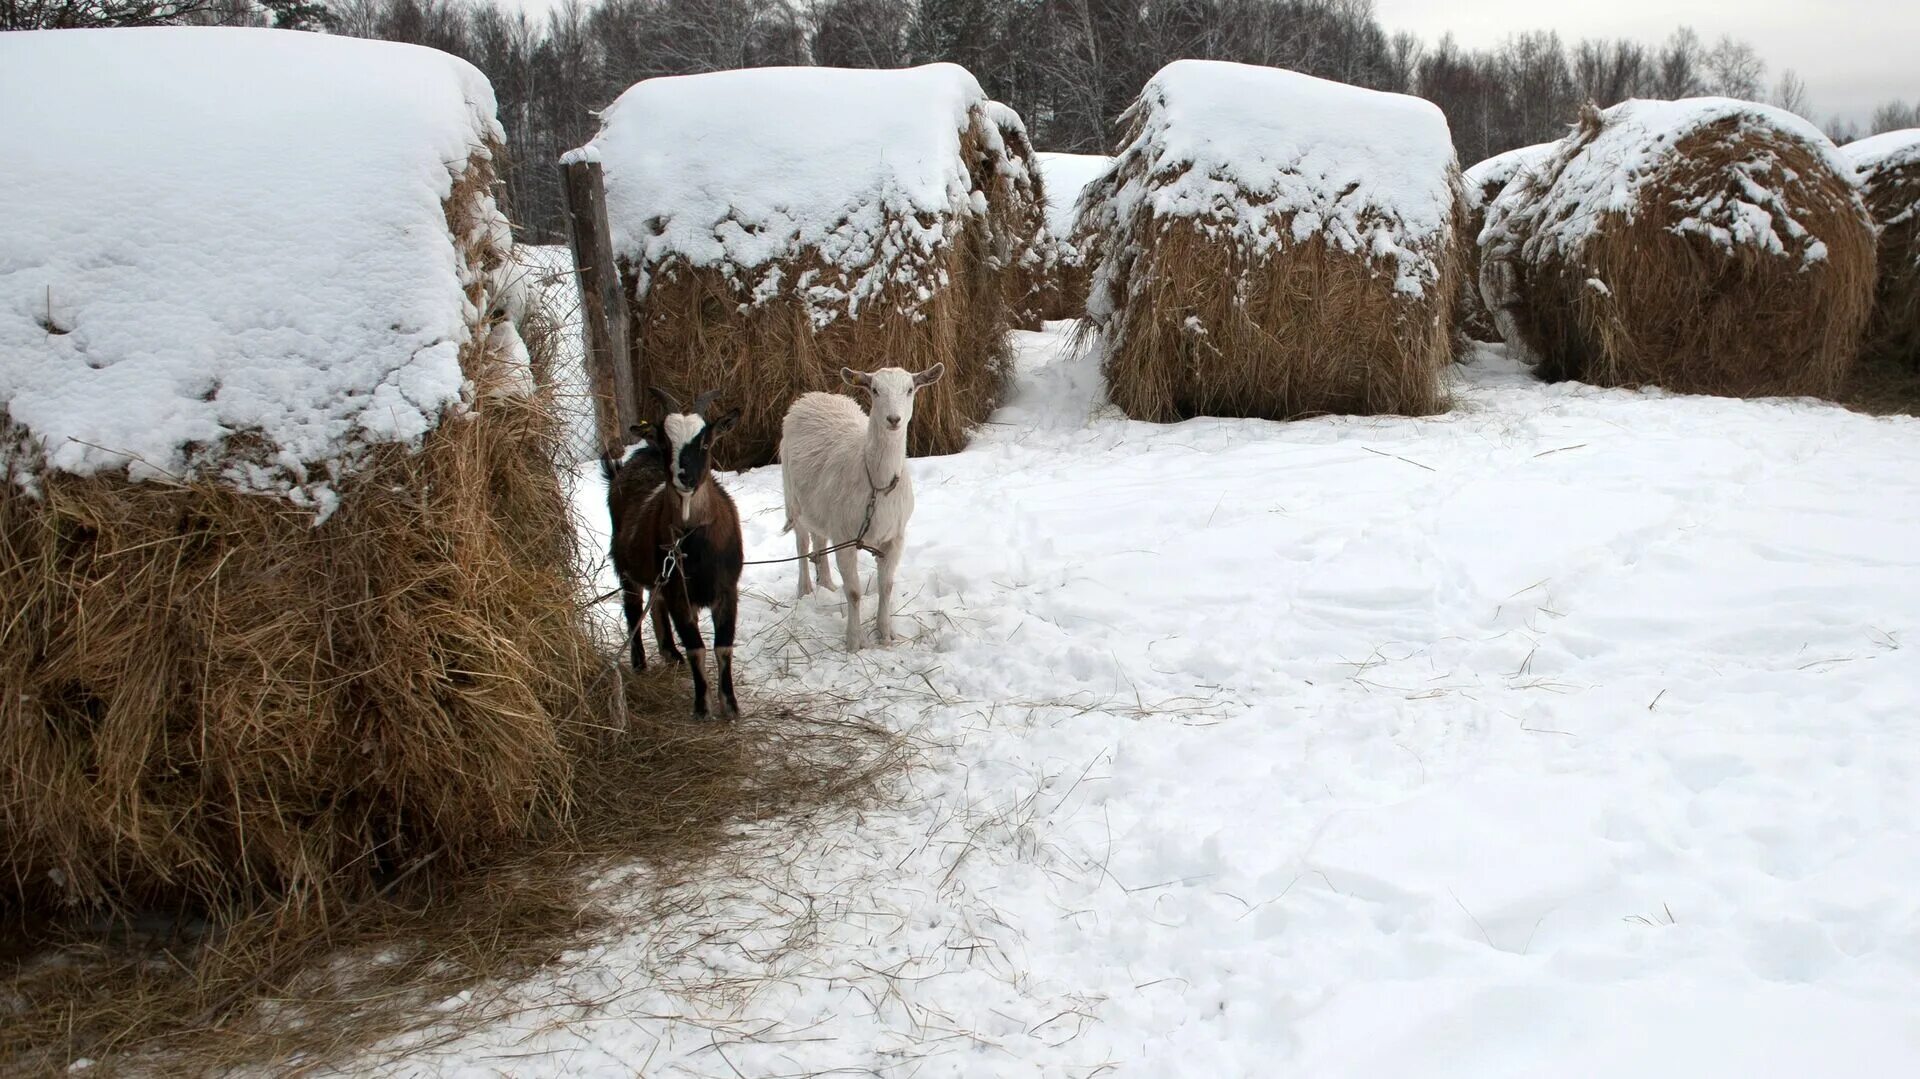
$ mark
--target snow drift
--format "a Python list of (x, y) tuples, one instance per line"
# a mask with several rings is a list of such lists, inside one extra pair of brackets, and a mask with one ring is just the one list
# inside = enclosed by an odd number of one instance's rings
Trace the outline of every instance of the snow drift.
[(1451, 319), (1459, 269), (1460, 183), (1445, 117), (1429, 101), (1346, 86), (1279, 69), (1183, 59), (1160, 70), (1125, 115), (1127, 133), (1110, 177), (1082, 210), (1092, 239), (1094, 267), (1086, 330), (1100, 341), (1113, 401), (1135, 418), (1165, 420), (1203, 414), (1285, 417), (1317, 412), (1429, 412), (1441, 407), (1440, 372), (1451, 359)]

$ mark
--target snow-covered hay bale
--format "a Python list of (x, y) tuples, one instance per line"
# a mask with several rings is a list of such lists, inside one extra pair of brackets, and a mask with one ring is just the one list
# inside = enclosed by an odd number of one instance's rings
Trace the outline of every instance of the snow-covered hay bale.
[(1462, 290), (1457, 313), (1458, 322), (1467, 337), (1481, 341), (1500, 341), (1500, 332), (1479, 293), (1478, 276), (1478, 238), (1484, 227), (1487, 207), (1503, 192), (1514, 177), (1546, 157), (1554, 147), (1554, 143), (1542, 143), (1510, 150), (1480, 162), (1465, 170), (1463, 175), (1468, 206), (1465, 249), (1468, 268), (1462, 276)]
[(1442, 374), (1452, 356), (1452, 315), (1459, 269), (1460, 182), (1447, 125), (1438, 107), (1416, 98), (1370, 91), (1276, 69), (1206, 61), (1177, 61), (1154, 75), (1124, 118), (1128, 131), (1109, 180), (1098, 185), (1084, 208), (1093, 247), (1093, 278), (1084, 330), (1099, 342), (1112, 401), (1132, 417), (1163, 421), (1198, 415), (1289, 417), (1318, 413), (1430, 413), (1443, 405)]
[(1009, 298), (1026, 210), (1006, 180), (1021, 171), (975, 78), (954, 64), (934, 64), (905, 70), (757, 69), (645, 80), (629, 89), (603, 113), (601, 131), (579, 154), (603, 162), (613, 245), (632, 298), (637, 381), (684, 394), (715, 388), (745, 415), (714, 453), (725, 468), (772, 461), (787, 404), (806, 391), (842, 391), (841, 368), (947, 366), (947, 376), (919, 397), (910, 438), (911, 454), (955, 453), (997, 404), (1008, 362)]
[(1079, 211), (1084, 193), (1101, 179), (1110, 169), (1113, 159), (1104, 155), (1060, 153), (1037, 154), (1047, 199), (1047, 225), (1052, 241), (1051, 258), (1042, 297), (1042, 314), (1045, 319), (1076, 319), (1086, 315), (1086, 300), (1090, 278), (1087, 262), (1090, 238), (1081, 223)]
[(1867, 338), (1866, 354), (1920, 370), (1920, 129), (1905, 129), (1861, 139), (1842, 148), (1857, 170), (1867, 206), (1879, 230), (1878, 273), (1874, 313)]
[(1005, 206), (1006, 219), (1012, 228), (999, 238), (993, 255), (1011, 268), (1006, 275), (1009, 319), (1016, 328), (1035, 330), (1040, 329), (1049, 269), (1054, 257), (1053, 240), (1048, 229), (1048, 206), (1044, 176), (1022, 117), (1010, 107), (1000, 102), (987, 102), (985, 109), (999, 136), (999, 145), (985, 147), (1000, 192), (999, 202)]
[(1719, 97), (1669, 102), (1630, 100), (1603, 111), (1586, 109), (1576, 129), (1489, 206), (1480, 252), (1482, 295), (1508, 342), (1528, 355), (1544, 378), (1736, 396), (1833, 395), (1850, 372), (1871, 306), (1875, 262), (1873, 229), (1845, 158), (1818, 130), (1796, 116), (1767, 106)]
[(536, 822), (565, 791), (570, 733), (592, 717), (588, 694), (599, 671), (569, 572), (572, 536), (552, 462), (553, 426), (512, 328), (488, 324), (511, 237), (491, 195), (500, 132), (488, 81), (467, 63), (420, 47), (281, 31), (197, 28), (0, 34), (0, 100), (36, 104), (0, 112), (0, 409), (7, 480), (0, 488), (0, 849), (0, 897), (38, 907), (287, 902), (308, 910), (423, 864), (454, 870)]

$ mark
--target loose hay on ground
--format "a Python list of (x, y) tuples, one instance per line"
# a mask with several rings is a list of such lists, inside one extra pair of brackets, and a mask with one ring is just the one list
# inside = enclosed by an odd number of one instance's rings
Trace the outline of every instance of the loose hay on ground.
[(1629, 101), (1605, 111), (1586, 110), (1577, 130), (1531, 171), (1518, 177), (1490, 209), (1482, 260), (1482, 293), (1497, 319), (1510, 319), (1509, 345), (1524, 348), (1543, 377), (1614, 386), (1658, 385), (1674, 391), (1746, 396), (1837, 394), (1853, 365), (1870, 308), (1875, 259), (1873, 233), (1848, 168), (1825, 137), (1797, 117), (1768, 107), (1724, 98), (1675, 102)]
[(1128, 127), (1114, 170), (1089, 196), (1084, 213), (1093, 232), (1094, 290), (1080, 336), (1098, 340), (1112, 401), (1131, 417), (1162, 422), (1204, 415), (1286, 418), (1329, 412), (1427, 414), (1443, 408), (1442, 373), (1453, 357), (1452, 309), (1459, 289), (1461, 189), (1444, 118), (1429, 102), (1335, 84), (1286, 71), (1201, 61), (1178, 61), (1157, 74), (1125, 116)]
[[(603, 115), (603, 130), (583, 152), (604, 162), (611, 227), (631, 302), (636, 380), (686, 393), (717, 388), (743, 418), (713, 452), (721, 468), (751, 467), (773, 461), (785, 408), (805, 391), (845, 391), (838, 371), (896, 365), (916, 370), (946, 363), (948, 376), (924, 393), (917, 404), (908, 452), (918, 455), (957, 452), (997, 404), (1007, 372), (1018, 256), (1034, 238), (1034, 199), (1008, 178), (1026, 171), (1012, 155), (976, 81), (951, 64), (899, 71), (759, 70), (648, 80), (633, 87)], [(698, 129), (698, 137), (679, 138), (673, 125)]]

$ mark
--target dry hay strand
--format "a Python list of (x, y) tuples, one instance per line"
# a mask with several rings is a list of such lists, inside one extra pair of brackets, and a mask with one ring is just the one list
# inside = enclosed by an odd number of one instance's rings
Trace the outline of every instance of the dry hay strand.
[[(1514, 301), (1506, 312), (1542, 378), (1627, 387), (1657, 385), (1671, 391), (1733, 396), (1835, 396), (1849, 376), (1870, 311), (1875, 266), (1874, 237), (1850, 178), (1827, 167), (1816, 147), (1782, 130), (1761, 130), (1726, 116), (1681, 136), (1655, 176), (1647, 178), (1631, 211), (1606, 211), (1574, 251), (1563, 255), (1539, 254), (1546, 245), (1529, 242), (1528, 209), (1522, 209), (1513, 229), (1526, 254), (1508, 263), (1514, 276)], [(1796, 219), (1827, 251), (1823, 260), (1771, 255), (1752, 243), (1724, 247), (1697, 233), (1673, 230), (1683, 206), (1700, 205), (1717, 197), (1744, 198), (1747, 179), (1736, 167), (1750, 163), (1762, 166)], [(1551, 213), (1551, 188), (1576, 153), (1601, 135), (1607, 120), (1589, 106), (1574, 134), (1534, 173), (1522, 178), (1528, 207)]]
[[(1330, 246), (1320, 234), (1263, 255), (1211, 236), (1205, 222), (1185, 218), (1136, 220), (1094, 238), (1090, 264), (1104, 264), (1116, 248), (1132, 251), (1108, 286), (1121, 301), (1113, 324), (1102, 331), (1091, 317), (1081, 320), (1075, 335), (1082, 344), (1100, 333), (1109, 344), (1103, 362), (1111, 402), (1132, 418), (1165, 423), (1202, 415), (1288, 419), (1328, 413), (1426, 415), (1445, 409), (1442, 372), (1454, 359), (1453, 308), (1459, 294), (1462, 259), (1457, 229), (1465, 204), (1456, 192), (1453, 222), (1439, 248), (1431, 252), (1440, 273), (1418, 298), (1396, 291), (1394, 270)], [(1089, 206), (1110, 197), (1122, 179), (1118, 176), (1089, 197)]]
[[(748, 716), (729, 724), (688, 724), (684, 674), (667, 670), (624, 676), (626, 729), (597, 740), (572, 771), (568, 813), (479, 865), (456, 873), (434, 866), (336, 911), (271, 904), (216, 923), (158, 918), (34, 924), (18, 928), (0, 957), (0, 1072), (60, 1075), (77, 1059), (95, 1061), (88, 1074), (203, 1074), (241, 1068), (378, 1067), (382, 1042), (390, 1053), (423, 1051), (505, 1017), (525, 1004), (514, 985), (593, 940), (649, 927), (670, 914), (694, 914), (670, 894), (683, 882), (732, 872), (732, 861), (821, 815), (871, 804), (907, 753), (901, 740), (871, 725), (809, 714), (803, 701), (748, 700)], [(745, 826), (771, 822), (775, 830), (755, 839)]]
[[(717, 387), (725, 404), (742, 408), (741, 421), (713, 450), (715, 467), (738, 470), (774, 461), (785, 411), (794, 399), (809, 391), (848, 392), (839, 374), (843, 366), (865, 371), (894, 365), (916, 371), (944, 362), (947, 375), (917, 397), (907, 450), (913, 456), (956, 453), (966, 445), (970, 431), (997, 407), (1012, 362), (1008, 334), (1014, 318), (1008, 302), (1014, 266), (1000, 254), (1018, 245), (1025, 210), (996, 179), (1000, 158), (985, 130), (989, 122), (977, 107), (959, 142), (975, 191), (984, 192), (989, 211), (964, 218), (954, 241), (932, 253), (912, 280), (891, 279), (875, 294), (862, 297), (856, 318), (843, 313), (819, 325), (795, 286), (760, 302), (720, 268), (692, 266), (677, 254), (650, 268), (644, 295), (637, 290), (633, 266), (621, 266), (630, 304), (636, 386), (662, 385), (683, 396)], [(844, 272), (811, 252), (782, 266), (782, 280), (851, 286)]]
[(1878, 269), (1873, 312), (1862, 357), (1880, 365), (1920, 372), (1920, 154), (1908, 154), (1899, 162), (1861, 174), (1866, 207), (1879, 228)]

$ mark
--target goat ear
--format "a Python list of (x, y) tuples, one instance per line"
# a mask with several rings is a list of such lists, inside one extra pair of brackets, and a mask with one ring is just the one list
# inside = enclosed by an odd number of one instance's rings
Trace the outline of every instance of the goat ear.
[(741, 409), (736, 407), (727, 411), (708, 425), (708, 429), (716, 436), (725, 432), (735, 426), (740, 419), (742, 414)]
[(676, 414), (682, 411), (678, 401), (664, 388), (657, 386), (651, 386), (650, 390), (669, 414)]
[(917, 373), (913, 377), (913, 381), (916, 388), (921, 388), (938, 382), (944, 373), (944, 362), (936, 363), (933, 367)]
[(871, 388), (871, 377), (865, 373), (856, 371), (848, 367), (843, 366), (841, 370), (841, 378), (847, 385), (865, 388)]

